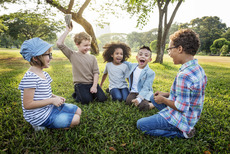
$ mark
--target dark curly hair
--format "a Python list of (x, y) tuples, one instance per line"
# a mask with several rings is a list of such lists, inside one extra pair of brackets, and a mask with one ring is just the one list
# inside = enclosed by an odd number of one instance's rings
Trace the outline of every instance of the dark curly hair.
[(195, 55), (197, 52), (200, 46), (200, 42), (199, 35), (194, 31), (190, 29), (181, 29), (177, 31), (169, 37), (170, 39), (173, 43), (175, 47), (177, 47), (182, 46), (184, 51), (188, 54)]
[(119, 42), (113, 42), (105, 44), (103, 48), (104, 50), (104, 51), (102, 55), (104, 59), (104, 62), (112, 62), (113, 60), (114, 59), (110, 56), (115, 52), (115, 49), (120, 48), (123, 50), (123, 58), (121, 62), (125, 61), (130, 57), (131, 53), (131, 49), (127, 44)]

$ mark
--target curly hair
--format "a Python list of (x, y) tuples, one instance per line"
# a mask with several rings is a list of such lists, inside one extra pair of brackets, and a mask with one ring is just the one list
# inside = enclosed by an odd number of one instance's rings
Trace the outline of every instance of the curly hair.
[(181, 29), (177, 31), (169, 37), (170, 39), (173, 43), (175, 47), (177, 47), (182, 46), (184, 51), (188, 54), (190, 54), (194, 56), (197, 52), (200, 46), (200, 42), (199, 35), (194, 31), (190, 29)]
[(80, 33), (75, 34), (74, 38), (74, 42), (77, 44), (81, 44), (82, 40), (87, 40), (91, 41), (92, 39), (90, 35), (88, 33), (84, 32), (80, 32)]
[(131, 49), (127, 44), (119, 42), (113, 42), (105, 44), (104, 48), (103, 46), (104, 51), (102, 55), (104, 59), (104, 62), (112, 62), (113, 60), (114, 59), (110, 56), (115, 52), (115, 49), (120, 48), (123, 50), (123, 58), (121, 62), (125, 61), (130, 57), (131, 53)]

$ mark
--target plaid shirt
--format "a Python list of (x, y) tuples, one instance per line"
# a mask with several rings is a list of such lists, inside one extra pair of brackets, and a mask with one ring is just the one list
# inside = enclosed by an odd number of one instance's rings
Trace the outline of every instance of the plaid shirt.
[(188, 62), (182, 65), (175, 79), (170, 91), (170, 95), (168, 99), (175, 102), (175, 106), (179, 111), (173, 109), (168, 106), (159, 112), (159, 114), (163, 117), (171, 124), (175, 126), (183, 132), (189, 133), (198, 121), (200, 117), (202, 111), (204, 99), (205, 87), (207, 83), (207, 78), (203, 69), (198, 63), (196, 59)]

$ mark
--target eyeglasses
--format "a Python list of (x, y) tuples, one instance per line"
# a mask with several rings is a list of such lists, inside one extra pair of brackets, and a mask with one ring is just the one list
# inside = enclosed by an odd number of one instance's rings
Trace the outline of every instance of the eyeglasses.
[(174, 48), (178, 48), (178, 46), (174, 46), (174, 47), (167, 48), (166, 50), (169, 52), (170, 50)]
[(48, 53), (50, 54), (42, 54), (42, 56), (47, 55), (49, 55), (49, 59), (52, 59), (52, 53)]

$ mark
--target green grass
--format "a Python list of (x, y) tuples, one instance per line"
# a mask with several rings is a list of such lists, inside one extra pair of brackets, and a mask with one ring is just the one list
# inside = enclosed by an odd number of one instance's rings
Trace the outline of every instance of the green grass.
[[(60, 51), (53, 51), (53, 59), (51, 63), (51, 67), (45, 70), (50, 74), (53, 80), (52, 87), (53, 93), (65, 97), (67, 102), (76, 104), (82, 109), (81, 124), (74, 128), (67, 130), (55, 130), (47, 129), (42, 132), (35, 132), (31, 126), (24, 120), (21, 107), (20, 92), (18, 89), (18, 85), (29, 66), (27, 62), (23, 60), (18, 50), (8, 50), (0, 49), (0, 135), (0, 152), (3, 153), (209, 153), (230, 153), (230, 104), (230, 57), (217, 57), (197, 56), (199, 62), (204, 69), (208, 78), (205, 100), (203, 111), (200, 119), (196, 126), (197, 133), (194, 138), (190, 139), (168, 138), (146, 136), (136, 129), (136, 121), (141, 118), (157, 113), (156, 109), (146, 112), (140, 112), (137, 108), (124, 105), (124, 103), (114, 102), (110, 99), (104, 103), (95, 102), (88, 105), (83, 105), (74, 102), (71, 96), (73, 92), (72, 75), (71, 66), (69, 62)], [(154, 91), (169, 91), (175, 76), (180, 66), (173, 65), (172, 61), (166, 54), (164, 57), (164, 65), (151, 63), (150, 66), (156, 73), (156, 77), (153, 84)], [(101, 55), (97, 56), (100, 72), (100, 79), (105, 66)], [(135, 62), (135, 52), (129, 61)], [(103, 87), (104, 91), (108, 85), (108, 79)], [(154, 60), (156, 55), (152, 55)]]

